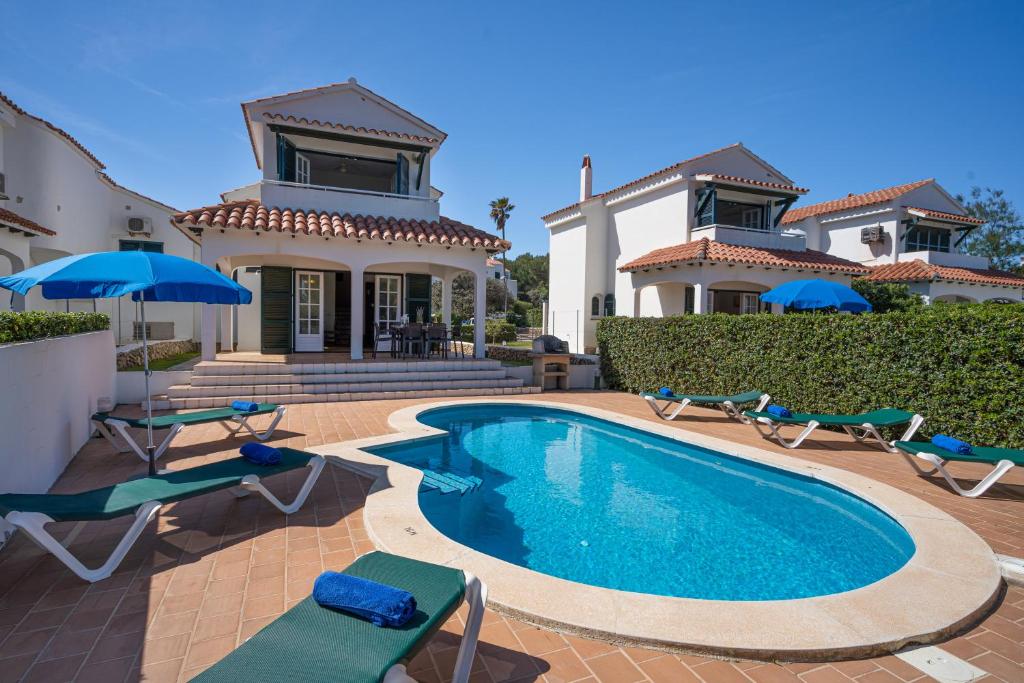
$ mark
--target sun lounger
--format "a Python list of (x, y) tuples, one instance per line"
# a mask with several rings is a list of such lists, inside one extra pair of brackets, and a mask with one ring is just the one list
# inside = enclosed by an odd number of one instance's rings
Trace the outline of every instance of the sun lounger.
[[(260, 403), (255, 411), (244, 412), (228, 407), (159, 416), (152, 418), (152, 429), (170, 431), (155, 450), (154, 459), (158, 458), (163, 454), (180, 431), (187, 426), (216, 422), (222, 422), (230, 434), (234, 435), (243, 429), (262, 442), (270, 437), (286, 411), (286, 406)], [(131, 450), (143, 460), (149, 462), (145, 448), (139, 445), (131, 436), (127, 429), (132, 428), (146, 429), (146, 418), (131, 418), (115, 416), (105, 413), (96, 413), (91, 417), (94, 427), (120, 452)], [(274, 413), (274, 418), (264, 431), (258, 433), (248, 422), (250, 417)], [(116, 439), (111, 429), (123, 440), (124, 445)]]
[[(241, 457), (138, 479), (75, 494), (0, 494), (0, 536), (6, 537), (18, 529), (24, 530), (40, 546), (53, 554), (85, 581), (94, 582), (110, 576), (127, 554), (148, 523), (164, 504), (191, 498), (225, 488), (238, 487), (237, 496), (245, 496), (251, 491), (259, 492), (284, 514), (292, 514), (303, 505), (326, 462), (322, 456), (281, 447), (281, 463), (269, 466), (255, 465)], [(108, 520), (132, 515), (136, 518), (108, 559), (98, 568), (88, 569), (44, 528), (50, 522)], [(261, 483), (261, 478), (302, 468), (309, 467), (310, 471), (292, 504), (283, 503)]]
[[(689, 405), (694, 404), (720, 408), (731, 417), (746, 422), (745, 418), (738, 406), (747, 403), (757, 402), (756, 411), (762, 411), (771, 398), (768, 394), (755, 390), (731, 395), (693, 395), (675, 394), (671, 396), (667, 396), (657, 393), (643, 392), (639, 394), (648, 404), (655, 413), (664, 420), (672, 420)], [(658, 401), (664, 401), (662, 405), (658, 406)], [(674, 410), (669, 409), (676, 403)]]
[[(768, 412), (758, 411), (745, 411), (744, 415), (750, 420), (750, 424), (765, 438), (774, 438), (786, 448), (797, 448), (818, 426), (829, 426), (840, 427), (859, 442), (865, 442), (869, 437), (873, 439), (887, 452), (899, 452), (882, 437), (878, 430), (883, 427), (908, 425), (900, 440), (909, 440), (925, 420), (920, 415), (892, 408), (886, 408), (855, 415), (840, 415), (792, 413), (792, 417), (781, 417)], [(804, 426), (803, 430), (791, 442), (784, 439), (779, 432), (779, 428), (784, 425)], [(764, 426), (770, 431), (765, 433)]]
[(336, 681), (376, 683), (415, 683), (406, 673), (405, 666), (454, 612), (465, 598), (470, 604), (465, 629), (455, 664), (453, 683), (465, 683), (469, 678), (486, 600), (486, 587), (475, 577), (462, 571), (380, 552), (372, 552), (358, 559), (343, 572), (407, 590), (416, 597), (418, 613), (402, 628), (381, 628), (352, 615), (322, 607), (310, 596), (273, 621), (228, 655), (195, 678), (193, 682), (212, 683), (246, 681), (286, 681), (293, 683)]
[[(907, 460), (921, 475), (931, 475), (938, 471), (958, 495), (972, 498), (982, 495), (1005, 474), (1016, 466), (1024, 466), (1024, 450), (990, 447), (973, 447), (971, 454), (959, 454), (940, 447), (930, 442), (916, 442), (900, 440), (895, 442), (896, 447), (908, 455)], [(982, 463), (993, 466), (993, 470), (971, 489), (962, 488), (944, 466), (950, 461)], [(931, 469), (922, 468), (915, 460), (920, 459), (932, 465)]]

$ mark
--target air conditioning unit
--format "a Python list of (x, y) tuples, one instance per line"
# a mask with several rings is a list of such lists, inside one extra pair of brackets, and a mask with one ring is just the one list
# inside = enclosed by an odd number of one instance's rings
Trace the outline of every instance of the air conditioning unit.
[[(146, 333), (147, 341), (169, 340), (174, 339), (174, 322), (146, 322)], [(138, 340), (142, 340), (142, 323), (134, 320), (133, 339)]]
[(881, 225), (876, 225), (874, 226), (866, 227), (861, 229), (860, 241), (866, 244), (884, 241), (884, 231)]
[(132, 235), (141, 234), (152, 234), (152, 226), (151, 219), (144, 217), (129, 217), (127, 220), (127, 225), (128, 233)]

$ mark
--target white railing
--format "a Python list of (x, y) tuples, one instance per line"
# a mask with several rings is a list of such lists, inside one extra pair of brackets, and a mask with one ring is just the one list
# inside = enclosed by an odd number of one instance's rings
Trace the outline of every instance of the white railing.
[(712, 240), (734, 245), (787, 250), (794, 251), (806, 251), (806, 236), (801, 232), (768, 231), (720, 224), (713, 224), (692, 228), (691, 233), (691, 239), (696, 240), (706, 237)]
[(412, 195), (356, 189), (333, 186), (318, 185), (269, 179), (265, 179), (261, 182), (266, 185), (271, 185), (317, 191), (352, 194), (374, 197), (426, 202), (431, 203), (438, 203), (437, 199)]
[(944, 252), (925, 250), (904, 252), (898, 255), (898, 261), (903, 262), (918, 260), (931, 264), (943, 266), (983, 269), (988, 269), (990, 265), (989, 260), (985, 257), (955, 252)]

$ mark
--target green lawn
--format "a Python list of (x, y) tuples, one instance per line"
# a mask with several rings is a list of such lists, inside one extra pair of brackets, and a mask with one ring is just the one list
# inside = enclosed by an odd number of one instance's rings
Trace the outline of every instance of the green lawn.
[[(199, 352), (188, 352), (160, 359), (150, 360), (150, 369), (153, 371), (162, 371), (200, 356)], [(142, 365), (138, 365), (125, 368), (120, 371), (141, 371), (144, 369)]]
[(517, 348), (532, 348), (532, 341), (528, 340), (524, 340), (520, 341), (514, 341), (506, 343), (505, 346)]

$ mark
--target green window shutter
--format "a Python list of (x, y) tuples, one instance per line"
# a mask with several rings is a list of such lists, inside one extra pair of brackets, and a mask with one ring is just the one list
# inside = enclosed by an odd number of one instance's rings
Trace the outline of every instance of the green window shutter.
[(261, 270), (261, 352), (266, 353), (289, 353), (292, 348), (292, 336), (293, 272), (291, 268), (264, 266)]
[(282, 135), (278, 133), (278, 176), (279, 180), (287, 182), (295, 182), (296, 172), (296, 147)]
[(397, 156), (395, 183), (395, 193), (405, 195), (409, 194), (409, 163), (405, 156), (400, 151)]
[[(418, 274), (406, 274), (406, 298), (405, 311), (411, 322), (429, 322), (431, 314), (431, 285), (432, 279), (430, 275)], [(422, 309), (422, 318), (417, 315), (418, 309)]]

